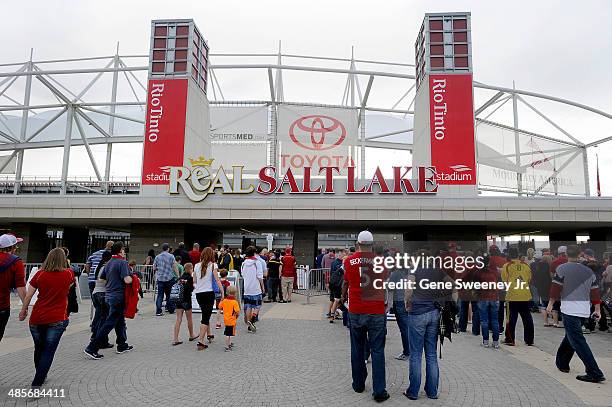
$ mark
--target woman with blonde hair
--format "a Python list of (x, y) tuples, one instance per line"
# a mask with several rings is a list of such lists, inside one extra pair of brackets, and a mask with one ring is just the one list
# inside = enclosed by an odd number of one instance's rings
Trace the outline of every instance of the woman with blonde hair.
[[(213, 278), (216, 283), (218, 288), (222, 286), (218, 273), (218, 267), (215, 260), (215, 254), (211, 247), (207, 247), (201, 252), (200, 262), (195, 265), (193, 274), (194, 286), (194, 291), (196, 298), (201, 310), (201, 323), (197, 346), (197, 350), (204, 350), (209, 346), (204, 342), (206, 338), (210, 344), (215, 337), (210, 332), (210, 320), (215, 299), (213, 283)], [(221, 301), (224, 297), (223, 290), (221, 290)]]
[(34, 343), (34, 361), (36, 372), (31, 385), (34, 389), (42, 386), (46, 379), (51, 366), (62, 335), (68, 325), (67, 309), (68, 305), (68, 295), (70, 288), (75, 282), (74, 274), (68, 265), (65, 253), (61, 248), (56, 248), (50, 251), (37, 273), (32, 279), (19, 316), (20, 321), (25, 320), (28, 314), (28, 307), (33, 296), (38, 290), (38, 296), (29, 320), (29, 327)]

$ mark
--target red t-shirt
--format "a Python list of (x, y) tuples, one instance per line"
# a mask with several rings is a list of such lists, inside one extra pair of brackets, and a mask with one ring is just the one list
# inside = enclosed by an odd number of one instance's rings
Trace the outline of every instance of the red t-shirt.
[[(10, 289), (12, 288), (25, 287), (26, 284), (25, 279), (25, 268), (22, 260), (18, 259), (4, 271), (0, 271), (0, 310), (10, 309)], [(6, 252), (0, 252), (0, 266), (7, 263), (11, 255)]]
[[(385, 277), (384, 274), (377, 274), (373, 272), (373, 263), (374, 253), (368, 252), (356, 252), (344, 260), (344, 279), (348, 284), (349, 312), (357, 314), (385, 314), (385, 290), (373, 288), (373, 279), (381, 278), (384, 282)], [(364, 287), (361, 286), (362, 278), (364, 281)]]
[(192, 250), (188, 252), (188, 254), (192, 264), (194, 265), (200, 261), (201, 252), (197, 250)]
[(282, 266), (281, 277), (295, 277), (296, 273), (295, 274), (296, 268), (296, 260), (294, 256), (290, 255), (285, 255), (281, 257)]
[(68, 294), (71, 284), (75, 283), (73, 271), (68, 268), (58, 272), (48, 272), (43, 270), (39, 270), (30, 281), (30, 285), (38, 290), (38, 297), (36, 302), (33, 307), (29, 322), (30, 325), (41, 325), (54, 323), (63, 321), (67, 319)]

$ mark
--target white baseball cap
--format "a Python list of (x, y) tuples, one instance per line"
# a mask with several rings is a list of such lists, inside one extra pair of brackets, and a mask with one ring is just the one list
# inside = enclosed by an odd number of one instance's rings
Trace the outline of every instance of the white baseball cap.
[(559, 246), (557, 250), (558, 254), (566, 253), (567, 251), (567, 246)]
[(358, 236), (357, 240), (358, 244), (364, 244), (369, 245), (373, 244), (374, 240), (372, 233), (366, 230), (367, 231), (361, 231)]
[(15, 236), (11, 234), (4, 234), (0, 236), (0, 248), (6, 248), (11, 247), (23, 241), (23, 239)]

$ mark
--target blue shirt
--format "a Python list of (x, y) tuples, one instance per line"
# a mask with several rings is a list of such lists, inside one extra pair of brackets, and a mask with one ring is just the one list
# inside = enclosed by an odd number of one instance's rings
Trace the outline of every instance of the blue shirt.
[(166, 250), (155, 257), (153, 264), (156, 271), (156, 280), (158, 281), (165, 282), (170, 281), (175, 278), (175, 274), (173, 268), (175, 261), (175, 257)]
[(105, 249), (101, 249), (91, 254), (88, 258), (86, 262), (86, 264), (90, 265), (90, 271), (88, 277), (88, 281), (91, 282), (95, 282), (96, 280), (96, 271), (99, 264), (102, 258), (103, 253), (107, 250)]
[(106, 290), (105, 299), (123, 299), (124, 295), (125, 285), (124, 278), (131, 275), (131, 273), (126, 260), (119, 258), (112, 258), (104, 267), (100, 276), (100, 278), (106, 280)]

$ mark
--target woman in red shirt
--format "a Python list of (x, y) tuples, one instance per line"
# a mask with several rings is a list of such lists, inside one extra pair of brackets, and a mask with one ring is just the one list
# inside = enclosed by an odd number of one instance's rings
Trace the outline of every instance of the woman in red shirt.
[(34, 342), (34, 360), (36, 373), (32, 383), (32, 387), (41, 387), (46, 379), (62, 335), (68, 325), (67, 307), (68, 303), (68, 295), (71, 285), (75, 283), (75, 278), (71, 269), (67, 267), (67, 260), (64, 252), (60, 247), (51, 250), (37, 273), (32, 279), (18, 319), (22, 322), (27, 317), (29, 304), (34, 294), (38, 290), (38, 297), (31, 314), (29, 322), (30, 331)]

